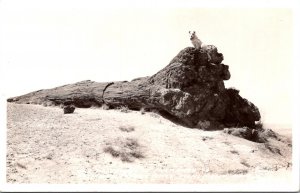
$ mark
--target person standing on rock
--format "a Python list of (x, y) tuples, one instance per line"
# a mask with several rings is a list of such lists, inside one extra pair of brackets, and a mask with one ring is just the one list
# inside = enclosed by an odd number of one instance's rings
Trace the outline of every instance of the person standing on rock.
[(189, 31), (190, 37), (190, 39), (195, 48), (199, 50), (202, 49), (204, 49), (207, 53), (208, 58), (208, 62), (211, 61), (211, 57), (209, 53), (209, 50), (207, 48), (208, 46), (204, 44), (203, 43), (197, 36), (195, 31), (191, 32), (192, 31)]

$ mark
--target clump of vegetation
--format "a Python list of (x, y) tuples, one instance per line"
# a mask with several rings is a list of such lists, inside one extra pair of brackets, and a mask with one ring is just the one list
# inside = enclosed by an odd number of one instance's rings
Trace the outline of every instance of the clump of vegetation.
[(16, 165), (21, 168), (23, 169), (27, 169), (28, 168), (24, 165), (17, 162)]
[(120, 126), (119, 129), (124, 132), (131, 132), (135, 130), (134, 126), (126, 125), (124, 126)]
[(122, 139), (118, 138), (112, 143), (108, 143), (106, 147), (104, 148), (104, 152), (107, 153), (111, 154), (114, 157), (119, 158), (124, 162), (132, 162), (136, 159), (140, 159), (145, 157), (143, 154), (142, 149), (140, 145), (137, 140), (137, 139), (130, 138)]
[(119, 157), (120, 155), (120, 151), (114, 150), (116, 149), (111, 146), (108, 146), (104, 148), (104, 152), (107, 153), (111, 154), (113, 157)]
[(207, 136), (203, 136), (202, 139), (202, 141), (211, 140), (213, 139), (213, 137)]
[(241, 162), (240, 163), (245, 166), (247, 167), (251, 167), (250, 166), (246, 161), (247, 160), (241, 160)]
[(211, 126), (210, 121), (209, 121), (203, 120), (205, 121), (199, 121), (197, 124), (197, 128), (204, 130), (208, 130), (210, 127)]
[(140, 110), (140, 112), (143, 116), (146, 112), (146, 110), (143, 106)]
[(156, 109), (151, 109), (151, 111), (150, 116), (155, 118), (159, 118), (160, 116), (160, 114), (158, 110)]
[(235, 175), (240, 174), (244, 175), (248, 173), (248, 170), (244, 169), (238, 169), (234, 170), (228, 170), (227, 173), (230, 174)]
[(105, 104), (102, 104), (101, 109), (105, 110), (109, 110), (110, 108), (107, 104), (103, 103)]
[(235, 150), (230, 150), (230, 153), (239, 155), (239, 152)]
[(277, 154), (282, 155), (280, 149), (279, 149), (276, 147), (274, 147), (267, 143), (266, 144), (265, 142), (264, 147), (270, 151), (271, 152), (275, 154)]
[(264, 128), (263, 122), (259, 121), (257, 122), (256, 122), (255, 126), (251, 128), (249, 127), (240, 127), (242, 128), (237, 127), (233, 128), (226, 128), (222, 131), (225, 131), (223, 132), (229, 134), (246, 139), (254, 142), (261, 143), (266, 143), (271, 138), (280, 141), (284, 140), (281, 136), (274, 132), (273, 130)]
[(129, 108), (126, 106), (121, 106), (117, 108), (120, 112), (127, 113), (129, 112)]
[(49, 101), (46, 101), (41, 104), (45, 107), (51, 106), (55, 106), (53, 102)]
[(257, 130), (249, 128), (250, 127), (243, 127), (241, 128), (225, 128), (223, 131), (228, 134), (229, 134), (246, 139), (252, 141), (256, 142), (260, 142), (260, 140), (258, 138), (258, 134)]

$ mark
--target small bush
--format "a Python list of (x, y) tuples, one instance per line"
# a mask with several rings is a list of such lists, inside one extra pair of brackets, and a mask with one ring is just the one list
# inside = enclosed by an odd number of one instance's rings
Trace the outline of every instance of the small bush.
[(104, 150), (105, 153), (109, 153), (114, 157), (119, 157), (120, 156), (120, 152), (115, 150), (112, 146), (107, 146), (109, 147), (105, 147)]
[(213, 137), (205, 136), (203, 138), (202, 136), (202, 141), (211, 140), (213, 139)]
[(49, 101), (46, 101), (41, 104), (46, 107), (51, 106), (55, 106), (53, 102)]
[(103, 103), (105, 104), (102, 104), (101, 109), (105, 110), (109, 110), (110, 108), (107, 104)]
[(143, 115), (147, 112), (146, 111), (144, 107), (140, 109), (141, 114)]
[(117, 138), (113, 143), (115, 144), (111, 145), (110, 143), (107, 144), (108, 146), (104, 148), (104, 152), (107, 153), (111, 154), (114, 157), (119, 158), (124, 162), (133, 162), (135, 158), (136, 159), (140, 159), (145, 157), (144, 156), (142, 152), (141, 147), (136, 139), (129, 138), (123, 139)]
[(227, 173), (230, 174), (235, 174), (233, 175), (239, 174), (243, 174), (243, 175), (248, 173), (248, 170), (242, 169), (238, 169), (234, 170), (228, 170)]
[(151, 109), (151, 111), (150, 116), (155, 118), (159, 118), (160, 116), (160, 114), (158, 110), (156, 109)]
[(124, 132), (131, 132), (135, 130), (136, 129), (132, 126), (120, 126), (119, 129)]
[(208, 130), (210, 127), (211, 126), (210, 121), (209, 121), (203, 120), (205, 121), (199, 121), (197, 124), (197, 128), (204, 130)]
[(233, 154), (235, 154), (239, 155), (239, 152), (235, 150), (231, 150), (229, 151)]
[(233, 135), (239, 137), (255, 142), (262, 142), (259, 137), (258, 132), (256, 129), (252, 129), (248, 127), (243, 127), (241, 128), (226, 128), (222, 131), (225, 133)]
[(269, 145), (271, 144), (266, 143), (264, 144), (266, 149), (267, 149), (272, 153), (282, 155), (282, 154), (279, 148)]
[(117, 108), (120, 112), (127, 113), (129, 112), (129, 108), (126, 106), (121, 106)]
[(251, 167), (250, 166), (245, 160), (241, 160), (241, 162), (240, 163), (245, 166), (247, 167)]
[(27, 169), (28, 168), (24, 165), (19, 163), (16, 163), (17, 166), (23, 169)]

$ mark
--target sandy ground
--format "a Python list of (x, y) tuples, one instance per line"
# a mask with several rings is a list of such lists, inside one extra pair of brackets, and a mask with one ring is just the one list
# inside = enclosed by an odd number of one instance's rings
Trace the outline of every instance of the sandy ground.
[(280, 141), (271, 140), (266, 144), (260, 144), (226, 134), (221, 131), (205, 131), (187, 128), (177, 125), (152, 112), (143, 113), (136, 111), (122, 112), (118, 110), (88, 109), (76, 109), (73, 114), (66, 114), (58, 107), (47, 107), (35, 105), (8, 104), (7, 122), (8, 126), (7, 135), (7, 183), (53, 183), (58, 184), (73, 183), (155, 183), (172, 184), (176, 183), (193, 184), (218, 183), (267, 183), (284, 184), (291, 181), (291, 150), (290, 133)]

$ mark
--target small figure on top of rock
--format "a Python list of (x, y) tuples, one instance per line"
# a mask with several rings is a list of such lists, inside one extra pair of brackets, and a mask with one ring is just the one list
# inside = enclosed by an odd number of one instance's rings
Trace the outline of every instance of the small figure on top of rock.
[(189, 31), (190, 37), (190, 39), (195, 48), (200, 50), (201, 49), (205, 50), (207, 52), (208, 60), (209, 61), (211, 61), (211, 57), (209, 52), (207, 48), (208, 48), (208, 46), (204, 44), (203, 43), (197, 36), (195, 31), (191, 32), (192, 31)]

